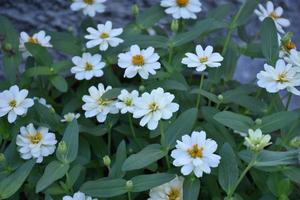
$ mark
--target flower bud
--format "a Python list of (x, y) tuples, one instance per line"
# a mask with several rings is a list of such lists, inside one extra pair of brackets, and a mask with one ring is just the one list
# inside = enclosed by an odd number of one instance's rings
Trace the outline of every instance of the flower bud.
[(4, 162), (6, 159), (4, 154), (2, 153), (0, 153), (0, 163)]
[(224, 99), (223, 94), (222, 96), (221, 94), (217, 96), (218, 100), (222, 102)]
[(67, 150), (67, 146), (65, 141), (60, 141), (58, 145), (58, 152), (61, 154), (65, 154)]
[(131, 191), (133, 188), (133, 182), (130, 180), (126, 182), (126, 187), (128, 191)]
[(139, 8), (137, 4), (133, 4), (131, 7), (131, 9), (132, 15), (136, 17), (139, 13)]
[(255, 130), (249, 129), (248, 132), (248, 137), (245, 137), (245, 141), (244, 143), (247, 147), (251, 148), (249, 149), (255, 152), (258, 152), (262, 150), (267, 146), (271, 144), (270, 139), (271, 141), (271, 137), (269, 134), (265, 135), (263, 135), (261, 129), (257, 129)]
[(259, 118), (255, 120), (255, 122), (257, 125), (261, 125), (262, 123), (262, 119)]
[(4, 50), (7, 51), (11, 51), (12, 49), (12, 44), (10, 43), (6, 43), (4, 46)]
[(172, 19), (171, 26), (171, 30), (175, 33), (178, 31), (179, 27), (179, 23), (177, 19), (173, 20)]
[(145, 91), (145, 87), (146, 86), (142, 85), (140, 86), (139, 87), (139, 91), (141, 92)]
[(102, 158), (103, 162), (106, 167), (110, 167), (111, 161), (110, 157), (107, 155)]
[(294, 138), (290, 141), (289, 145), (294, 148), (299, 148), (300, 146), (300, 137), (298, 136)]

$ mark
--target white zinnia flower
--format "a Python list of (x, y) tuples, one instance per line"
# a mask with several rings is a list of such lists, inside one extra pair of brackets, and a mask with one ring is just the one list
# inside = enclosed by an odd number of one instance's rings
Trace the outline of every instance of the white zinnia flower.
[(157, 128), (159, 120), (162, 119), (170, 119), (172, 116), (173, 112), (174, 112), (178, 111), (179, 107), (180, 106), (176, 103), (171, 102), (173, 101), (175, 97), (174, 95), (164, 91), (162, 88), (159, 88), (152, 90), (151, 93), (146, 93), (148, 92), (143, 93), (142, 96), (137, 99), (136, 98), (135, 104), (136, 108), (133, 113), (133, 117), (136, 118), (142, 118), (140, 122), (140, 126), (145, 126), (147, 124), (148, 129), (153, 130)]
[(161, 2), (160, 6), (168, 8), (164, 11), (168, 14), (170, 14), (176, 19), (182, 18), (185, 19), (195, 19), (197, 18), (196, 13), (198, 13), (202, 10), (201, 5), (202, 5), (199, 0), (161, 0)]
[(221, 66), (221, 63), (219, 62), (223, 61), (223, 57), (218, 53), (213, 53), (213, 47), (211, 46), (207, 46), (204, 51), (201, 45), (197, 45), (196, 48), (196, 54), (191, 53), (187, 53), (184, 55), (188, 56), (182, 59), (182, 64), (184, 64), (188, 66), (186, 67), (192, 68), (196, 68), (196, 71), (201, 72), (205, 70), (208, 67), (216, 68)]
[(25, 58), (31, 55), (26, 49), (25, 44), (25, 43), (38, 44), (41, 46), (46, 47), (52, 47), (51, 43), (50, 45), (51, 36), (47, 35), (46, 34), (43, 30), (36, 33), (31, 36), (29, 35), (25, 32), (21, 32), (20, 35), (20, 41), (19, 48), (22, 53), (23, 57), (25, 57)]
[(48, 133), (49, 129), (45, 127), (40, 127), (36, 130), (32, 123), (31, 123), (25, 127), (21, 127), (20, 130), (20, 134), (17, 136), (16, 143), (18, 147), (18, 151), (20, 152), (22, 158), (26, 160), (33, 158), (38, 160), (35, 161), (40, 164), (43, 160), (43, 156), (44, 157), (48, 156), (54, 153), (56, 147), (55, 146), (57, 142), (56, 138), (54, 133), (49, 132)]
[(61, 122), (71, 122), (75, 119), (77, 119), (81, 116), (80, 115), (79, 113), (68, 113), (63, 116), (65, 118), (61, 119)]
[(134, 104), (139, 95), (138, 91), (134, 90), (131, 92), (129, 92), (125, 89), (123, 89), (118, 97), (119, 102), (116, 103), (116, 107), (119, 109), (122, 114), (124, 114), (128, 112), (132, 114), (135, 108), (135, 104)]
[(118, 113), (118, 109), (115, 105), (116, 101), (108, 99), (103, 99), (102, 96), (104, 93), (112, 89), (112, 87), (111, 86), (107, 86), (105, 90), (103, 83), (102, 85), (102, 83), (98, 84), (98, 88), (94, 86), (90, 87), (88, 91), (90, 95), (84, 95), (82, 99), (85, 103), (82, 107), (82, 109), (86, 111), (84, 116), (88, 118), (96, 116), (98, 122), (103, 122), (106, 120), (107, 114), (112, 113), (110, 114), (114, 114)]
[(2, 117), (8, 114), (8, 121), (9, 123), (13, 123), (16, 119), (18, 115), (25, 115), (27, 112), (28, 108), (32, 107), (34, 103), (33, 99), (27, 98), (26, 98), (28, 94), (28, 90), (25, 89), (19, 90), (19, 87), (16, 85), (9, 87), (9, 90), (6, 90), (0, 93), (0, 117)]
[(148, 200), (183, 200), (183, 186), (184, 178), (182, 177), (177, 177), (172, 180), (172, 181), (151, 189), (150, 191)]
[(264, 8), (262, 4), (260, 4), (258, 5), (258, 9), (255, 9), (255, 13), (259, 18), (260, 21), (263, 21), (266, 17), (270, 17), (273, 19), (277, 29), (279, 33), (284, 33), (283, 27), (287, 27), (290, 26), (290, 21), (287, 19), (281, 17), (283, 13), (283, 8), (281, 7), (274, 8), (274, 6), (272, 2), (270, 1), (268, 1), (266, 5), (266, 8)]
[(257, 83), (259, 87), (264, 88), (269, 92), (271, 93), (275, 93), (281, 90), (286, 89), (296, 95), (300, 95), (300, 91), (295, 88), (295, 87), (300, 85), (300, 82), (299, 69), (298, 69), (290, 64), (285, 64), (284, 60), (280, 59), (276, 62), (275, 68), (267, 64), (264, 65), (264, 67), (265, 71), (260, 71), (257, 75), (258, 82)]
[(142, 49), (142, 51), (138, 45), (132, 45), (129, 52), (119, 54), (118, 57), (118, 63), (119, 67), (124, 68), (126, 69), (124, 75), (124, 77), (132, 78), (138, 74), (144, 79), (148, 79), (149, 75), (150, 74), (155, 75), (156, 71), (154, 70), (160, 69), (161, 65), (158, 61), (160, 57), (159, 56), (158, 54), (154, 52), (156, 50), (152, 47), (148, 47), (147, 49)]
[(247, 137), (245, 137), (245, 142), (243, 143), (253, 151), (260, 151), (266, 147), (267, 146), (271, 144), (270, 139), (271, 141), (271, 136), (269, 134), (265, 135), (263, 135), (261, 129), (257, 129), (255, 130), (249, 129), (248, 132), (249, 136)]
[(300, 52), (294, 49), (293, 49), (289, 51), (291, 52), (290, 53), (289, 57), (286, 57), (287, 62), (300, 69)]
[(85, 38), (89, 40), (86, 44), (87, 49), (88, 48), (92, 48), (99, 45), (99, 49), (102, 51), (106, 51), (107, 50), (109, 46), (114, 47), (118, 46), (119, 44), (123, 42), (124, 41), (116, 36), (120, 36), (123, 31), (123, 29), (121, 28), (112, 29), (112, 22), (110, 21), (108, 21), (104, 24), (99, 24), (97, 25), (97, 29), (91, 27), (87, 28), (87, 30), (89, 33), (89, 35), (86, 35)]
[(79, 191), (73, 194), (75, 195), (72, 196), (64, 196), (62, 200), (98, 200), (95, 198), (91, 198), (93, 197), (88, 196), (83, 193)]
[(94, 77), (99, 77), (103, 76), (103, 70), (101, 70), (105, 67), (105, 63), (103, 62), (101, 62), (102, 56), (98, 54), (92, 55), (89, 53), (83, 53), (82, 57), (76, 56), (72, 58), (72, 61), (75, 66), (71, 68), (71, 73), (75, 74), (75, 78), (78, 80), (82, 80), (84, 79), (89, 80), (93, 78)]
[(89, 15), (87, 16), (93, 17), (97, 14), (95, 13), (103, 13), (105, 10), (105, 6), (102, 4), (107, 0), (74, 0), (74, 1), (71, 5), (71, 10), (75, 11), (82, 10), (84, 15)]
[(182, 141), (177, 140), (176, 150), (175, 148), (171, 153), (171, 157), (172, 157), (176, 160), (172, 161), (174, 166), (178, 167), (182, 166), (181, 171), (182, 175), (188, 175), (193, 172), (198, 177), (202, 177), (203, 173), (204, 172), (208, 174), (212, 172), (210, 168), (214, 168), (218, 166), (220, 162), (221, 157), (213, 153), (217, 150), (217, 144), (214, 140), (210, 139), (206, 139), (206, 133), (203, 131), (198, 132), (194, 131), (191, 136), (187, 135), (182, 136)]

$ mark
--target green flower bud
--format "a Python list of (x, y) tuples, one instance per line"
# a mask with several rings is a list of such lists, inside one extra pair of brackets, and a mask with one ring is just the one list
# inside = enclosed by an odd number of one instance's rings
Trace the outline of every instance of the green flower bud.
[(110, 167), (111, 161), (110, 157), (107, 155), (102, 158), (103, 162), (106, 167)]
[(261, 125), (262, 123), (262, 119), (259, 118), (255, 120), (255, 122), (257, 125)]
[(126, 187), (128, 191), (131, 191), (133, 188), (133, 182), (130, 180), (126, 182)]
[(137, 4), (133, 4), (131, 7), (131, 9), (132, 15), (136, 17), (139, 13), (139, 8)]
[(60, 141), (58, 145), (58, 152), (61, 154), (65, 154), (67, 150), (67, 146), (65, 141)]
[(223, 94), (222, 96), (221, 94), (217, 96), (218, 100), (222, 102), (224, 99)]
[(145, 89), (146, 89), (144, 85), (141, 85), (139, 88), (140, 93), (141, 92), (145, 91)]
[(297, 148), (299, 148), (300, 146), (300, 137), (299, 136), (294, 138), (290, 141), (289, 145), (292, 147)]
[(171, 25), (171, 29), (175, 34), (177, 32), (179, 28), (179, 24), (178, 20), (172, 20)]
[(2, 153), (0, 153), (0, 163), (5, 161), (5, 159), (6, 159), (4, 154)]
[(12, 44), (8, 43), (7, 42), (4, 46), (4, 50), (7, 51), (11, 51), (12, 49)]

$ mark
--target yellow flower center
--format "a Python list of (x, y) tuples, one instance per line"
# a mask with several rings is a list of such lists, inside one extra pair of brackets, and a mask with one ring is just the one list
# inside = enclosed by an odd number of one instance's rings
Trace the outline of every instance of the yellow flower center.
[(274, 19), (278, 19), (279, 17), (274, 10), (273, 12), (271, 12), (269, 16)]
[(177, 188), (171, 188), (171, 189), (167, 196), (168, 196), (168, 200), (179, 200), (180, 199), (180, 195), (181, 193), (179, 189)]
[(9, 106), (13, 108), (15, 108), (17, 104), (16, 100), (12, 100), (9, 102)]
[(84, 0), (85, 3), (91, 5), (94, 3), (94, 0)]
[(85, 66), (85, 71), (91, 71), (93, 69), (93, 65), (89, 63), (86, 63)]
[(289, 82), (286, 76), (286, 73), (283, 73), (279, 74), (277, 78), (277, 82), (282, 83)]
[(100, 34), (100, 38), (103, 39), (105, 39), (109, 37), (109, 34), (104, 32)]
[(35, 135), (31, 135), (31, 133), (28, 137), (30, 140), (32, 144), (38, 144), (42, 139), (42, 134), (39, 132), (38, 131)]
[(136, 55), (132, 57), (132, 61), (133, 65), (137, 66), (141, 66), (144, 65), (144, 57), (141, 55)]
[(203, 156), (203, 152), (204, 148), (202, 147), (198, 147), (198, 144), (193, 145), (191, 148), (190, 148), (187, 150), (188, 154), (193, 158), (202, 158)]
[(125, 98), (124, 104), (127, 106), (132, 106), (133, 101), (132, 100), (131, 98), (127, 98), (126, 100)]
[(113, 102), (110, 100), (99, 98), (97, 101), (98, 105), (105, 106)]
[(158, 110), (159, 106), (154, 102), (149, 105), (149, 110), (150, 108), (151, 112), (154, 112)]
[(183, 7), (187, 6), (187, 5), (189, 2), (189, 0), (176, 0), (176, 2), (179, 7)]
[(199, 60), (201, 63), (204, 63), (208, 61), (208, 57), (206, 56), (202, 57), (200, 57)]
[(289, 52), (291, 50), (296, 48), (295, 42), (294, 44), (292, 41), (290, 41), (285, 44), (284, 45), (285, 50)]
[(36, 38), (30, 37), (28, 39), (28, 43), (35, 44), (39, 44), (39, 42)]

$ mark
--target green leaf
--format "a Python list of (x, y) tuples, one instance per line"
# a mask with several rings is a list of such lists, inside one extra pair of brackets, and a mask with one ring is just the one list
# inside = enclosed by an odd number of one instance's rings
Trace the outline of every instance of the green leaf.
[(282, 111), (284, 112), (275, 113), (271, 115), (263, 117), (262, 119), (262, 123), (259, 127), (262, 131), (264, 133), (269, 133), (282, 128), (286, 127), (290, 125), (298, 119), (298, 114), (295, 112), (288, 112)]
[(36, 191), (37, 193), (43, 190), (49, 186), (53, 183), (61, 178), (65, 175), (69, 168), (69, 164), (65, 164), (58, 161), (53, 161), (49, 163), (45, 169), (44, 173), (37, 183), (36, 187)]
[(233, 149), (232, 150), (231, 146), (227, 143), (222, 146), (220, 153), (221, 159), (222, 157), (221, 162), (218, 168), (218, 179), (220, 184), (223, 189), (227, 194), (231, 193), (238, 179), (239, 173), (239, 171), (236, 156)]
[(53, 75), (53, 71), (51, 71), (51, 68), (47, 67), (34, 67), (26, 69), (26, 71), (24, 73), (25, 76), (31, 77), (44, 75), (45, 76), (49, 75)]
[(70, 33), (66, 32), (52, 32), (50, 33), (51, 39), (51, 44), (52, 44), (54, 49), (56, 49), (61, 52), (68, 54), (75, 55), (80, 55), (82, 50), (82, 48), (79, 40)]
[[(273, 151), (263, 150), (258, 156), (254, 165), (254, 166), (259, 167), (278, 167), (281, 165), (292, 165), (298, 163), (298, 153), (296, 150), (292, 150), (283, 152), (277, 151)], [(252, 153), (248, 150), (244, 150), (239, 153), (240, 158), (246, 162), (250, 162), (252, 155)]]
[(223, 125), (228, 127), (234, 130), (242, 132), (248, 132), (248, 128), (249, 129), (254, 126), (254, 124), (253, 120), (249, 117), (231, 112), (229, 111), (218, 112), (214, 117), (214, 119)]
[(14, 55), (4, 55), (3, 58), (3, 71), (5, 75), (6, 79), (8, 79), (11, 84), (15, 84), (16, 80), (17, 73), (19, 70), (19, 66), (22, 60), (20, 55), (18, 54)]
[(194, 177), (189, 177), (191, 178), (187, 178), (184, 182), (183, 191), (183, 200), (198, 200), (199, 195), (200, 191), (200, 180)]
[(144, 29), (150, 28), (151, 27), (166, 15), (164, 11), (164, 8), (159, 5), (156, 5), (148, 9), (144, 10), (137, 16), (136, 21), (138, 25)]
[(157, 144), (153, 144), (146, 146), (146, 147), (136, 154), (130, 155), (125, 161), (122, 167), (122, 170), (125, 171), (129, 171), (139, 169), (146, 167), (156, 161), (160, 159), (166, 155), (166, 152), (163, 151), (161, 145)]
[(180, 139), (180, 137), (186, 134), (190, 134), (193, 129), (195, 123), (197, 118), (197, 110), (196, 108), (193, 108), (189, 109), (180, 114), (178, 118), (168, 127), (165, 133), (165, 138), (166, 136), (165, 143), (162, 145), (168, 149), (170, 149), (174, 147), (177, 139)]
[(197, 88), (190, 91), (191, 94), (199, 94), (199, 93), (203, 96), (207, 98), (213, 102), (216, 103), (220, 103), (219, 99), (218, 99), (217, 95), (214, 94), (202, 89)]
[(119, 144), (119, 145), (117, 149), (115, 162), (114, 163), (110, 171), (109, 172), (109, 177), (116, 178), (120, 178), (124, 176), (125, 174), (122, 170), (122, 166), (127, 157), (127, 155), (126, 144), (124, 140)]
[(19, 36), (16, 30), (13, 25), (6, 17), (2, 16), (0, 16), (0, 25), (1, 29), (0, 30), (0, 34), (4, 40), (4, 44), (8, 44), (7, 43), (11, 44), (13, 49), (15, 52), (18, 51), (19, 47)]
[(80, 187), (80, 191), (83, 192), (88, 195), (95, 197), (103, 198), (107, 198), (116, 196), (121, 195), (125, 193), (127, 193), (126, 182), (126, 180), (122, 179), (112, 179), (103, 178), (93, 181), (89, 181), (85, 183)]
[(21, 165), (17, 170), (5, 178), (1, 179), (0, 182), (0, 199), (4, 199), (8, 198), (17, 192), (17, 191), (22, 185), (31, 171), (33, 167), (35, 164), (35, 160), (33, 159), (31, 160), (30, 160)]
[(157, 35), (153, 36), (145, 35), (132, 34), (128, 34), (123, 36), (124, 42), (125, 40), (124, 44), (121, 45), (125, 47), (129, 47), (132, 45), (136, 44), (140, 46), (142, 48), (146, 48), (150, 46), (154, 47), (155, 48), (161, 48), (166, 49), (167, 47), (168, 38), (164, 36)]
[(69, 186), (73, 186), (78, 178), (79, 178), (81, 172), (84, 168), (79, 164), (77, 164), (73, 166), (70, 170), (68, 174), (69, 174), (68, 179), (67, 177), (68, 184)]
[(101, 98), (106, 99), (115, 99), (119, 96), (117, 95), (120, 95), (122, 88), (111, 88), (113, 89), (109, 90), (103, 94)]
[(236, 70), (237, 62), (239, 57), (239, 53), (236, 48), (231, 45), (229, 45), (229, 46), (224, 57), (224, 61), (222, 63), (223, 68), (224, 72), (224, 76), (225, 80), (232, 80), (234, 74)]
[(171, 90), (186, 91), (188, 90), (188, 85), (186, 85), (178, 81), (172, 80), (167, 80), (163, 82), (159, 82), (158, 81), (156, 89), (157, 87), (161, 87), (165, 89), (166, 90)]
[(101, 136), (107, 133), (107, 127), (106, 129), (105, 125), (91, 126), (83, 125), (79, 125), (79, 128), (80, 132), (85, 133), (87, 133), (91, 135), (97, 136)]
[(298, 184), (300, 184), (300, 168), (295, 167), (291, 167), (283, 171), (283, 174), (287, 177), (292, 181)]
[(257, 0), (247, 0), (242, 6), (238, 14), (237, 15), (236, 21), (236, 25), (239, 26), (246, 24), (250, 18), (252, 16), (255, 9), (256, 8), (259, 1)]
[(68, 84), (66, 80), (62, 76), (56, 75), (58, 76), (54, 76), (50, 78), (50, 80), (52, 84), (55, 88), (61, 92), (67, 92), (68, 88)]
[[(177, 47), (192, 41), (205, 34), (222, 28), (226, 27), (226, 24), (218, 21), (214, 19), (208, 18), (209, 19), (202, 20), (196, 23), (191, 29), (191, 31), (174, 35), (170, 40), (169, 43), (172, 47)], [(163, 45), (166, 46), (166, 43)]]
[(222, 20), (231, 12), (232, 8), (232, 4), (228, 3), (228, 4), (219, 5), (218, 7), (214, 9), (209, 11), (208, 14), (207, 18), (213, 18), (217, 20)]
[(277, 30), (275, 24), (272, 18), (268, 17), (262, 22), (261, 33), (261, 44), (262, 52), (267, 61), (270, 65), (274, 65), (278, 58), (279, 54), (279, 48)]
[(175, 176), (174, 174), (162, 173), (155, 173), (157, 174), (143, 175), (137, 176), (131, 179), (133, 183), (133, 188), (132, 192), (140, 192), (145, 191), (157, 186), (161, 185), (170, 181), (175, 178)]
[(63, 152), (62, 152), (58, 150), (56, 152), (57, 159), (64, 163), (69, 163), (73, 162), (76, 158), (78, 153), (79, 137), (79, 130), (78, 125), (76, 120), (74, 120), (70, 123), (69, 123), (65, 131), (63, 136), (62, 141), (64, 141), (66, 145), (66, 150)]
[(37, 64), (41, 65), (50, 66), (52, 65), (52, 58), (46, 48), (41, 46), (38, 44), (26, 43), (25, 45), (26, 49), (30, 52), (35, 59), (37, 63)]

